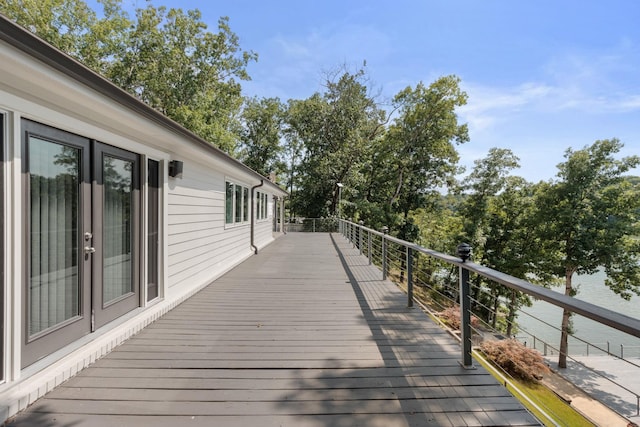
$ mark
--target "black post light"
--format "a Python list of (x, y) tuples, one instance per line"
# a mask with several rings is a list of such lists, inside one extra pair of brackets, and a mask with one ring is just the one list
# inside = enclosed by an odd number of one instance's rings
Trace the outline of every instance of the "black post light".
[(461, 243), (457, 248), (457, 252), (458, 256), (462, 259), (462, 262), (464, 262), (469, 259), (470, 259), (471, 251), (471, 246), (467, 243)]

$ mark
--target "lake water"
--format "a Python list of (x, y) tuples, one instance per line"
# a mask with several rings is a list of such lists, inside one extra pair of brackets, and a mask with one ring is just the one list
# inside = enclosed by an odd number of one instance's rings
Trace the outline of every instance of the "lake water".
[[(574, 334), (578, 339), (570, 337), (569, 342), (569, 355), (593, 355), (604, 354), (593, 346), (580, 341), (579, 339), (595, 345), (605, 350), (609, 348), (611, 353), (620, 356), (621, 352), (625, 357), (640, 357), (640, 339), (618, 331), (578, 315), (573, 315)], [(542, 301), (535, 301), (532, 307), (524, 307), (517, 320), (520, 327), (520, 331), (517, 336), (522, 341), (526, 341), (528, 346), (534, 346), (544, 352), (544, 345), (541, 340), (556, 348), (559, 348), (562, 309)], [(574, 285), (579, 285), (579, 290), (576, 298), (604, 307), (635, 318), (640, 318), (640, 297), (634, 295), (628, 302), (615, 294), (604, 285), (605, 274), (601, 272), (593, 275), (574, 277)], [(555, 354), (558, 352), (547, 347), (547, 354)], [(561, 293), (564, 288), (553, 288)], [(535, 341), (529, 334), (536, 335)]]

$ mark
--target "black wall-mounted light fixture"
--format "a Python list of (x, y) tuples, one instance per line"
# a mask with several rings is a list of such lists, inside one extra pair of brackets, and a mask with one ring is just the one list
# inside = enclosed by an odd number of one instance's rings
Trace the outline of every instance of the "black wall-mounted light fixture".
[(168, 170), (168, 174), (170, 177), (177, 178), (182, 178), (183, 170), (183, 161), (173, 160), (169, 162)]

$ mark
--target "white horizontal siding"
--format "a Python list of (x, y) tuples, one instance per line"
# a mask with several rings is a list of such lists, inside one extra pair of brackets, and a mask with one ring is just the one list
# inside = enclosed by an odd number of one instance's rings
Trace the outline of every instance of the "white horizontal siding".
[(168, 234), (167, 238), (168, 270), (168, 285), (170, 292), (192, 288), (213, 279), (250, 255), (250, 231), (249, 224), (234, 226), (225, 226), (225, 182), (227, 177), (219, 172), (191, 162), (185, 162), (183, 178), (171, 180), (168, 201)]
[(269, 243), (273, 240), (272, 223), (272, 216), (267, 220), (261, 221), (257, 223), (255, 228), (254, 235), (254, 242), (256, 246), (261, 247)]

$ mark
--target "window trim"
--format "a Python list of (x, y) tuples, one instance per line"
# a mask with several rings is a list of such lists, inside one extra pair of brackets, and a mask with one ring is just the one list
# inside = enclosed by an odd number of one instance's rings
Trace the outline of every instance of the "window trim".
[[(248, 185), (230, 178), (225, 178), (224, 195), (225, 193), (225, 228), (250, 224), (249, 211), (250, 198)], [(237, 198), (238, 194), (240, 197), (240, 202), (238, 202)]]
[(269, 202), (269, 193), (258, 191), (256, 194), (256, 221), (264, 221), (269, 219), (268, 200)]

